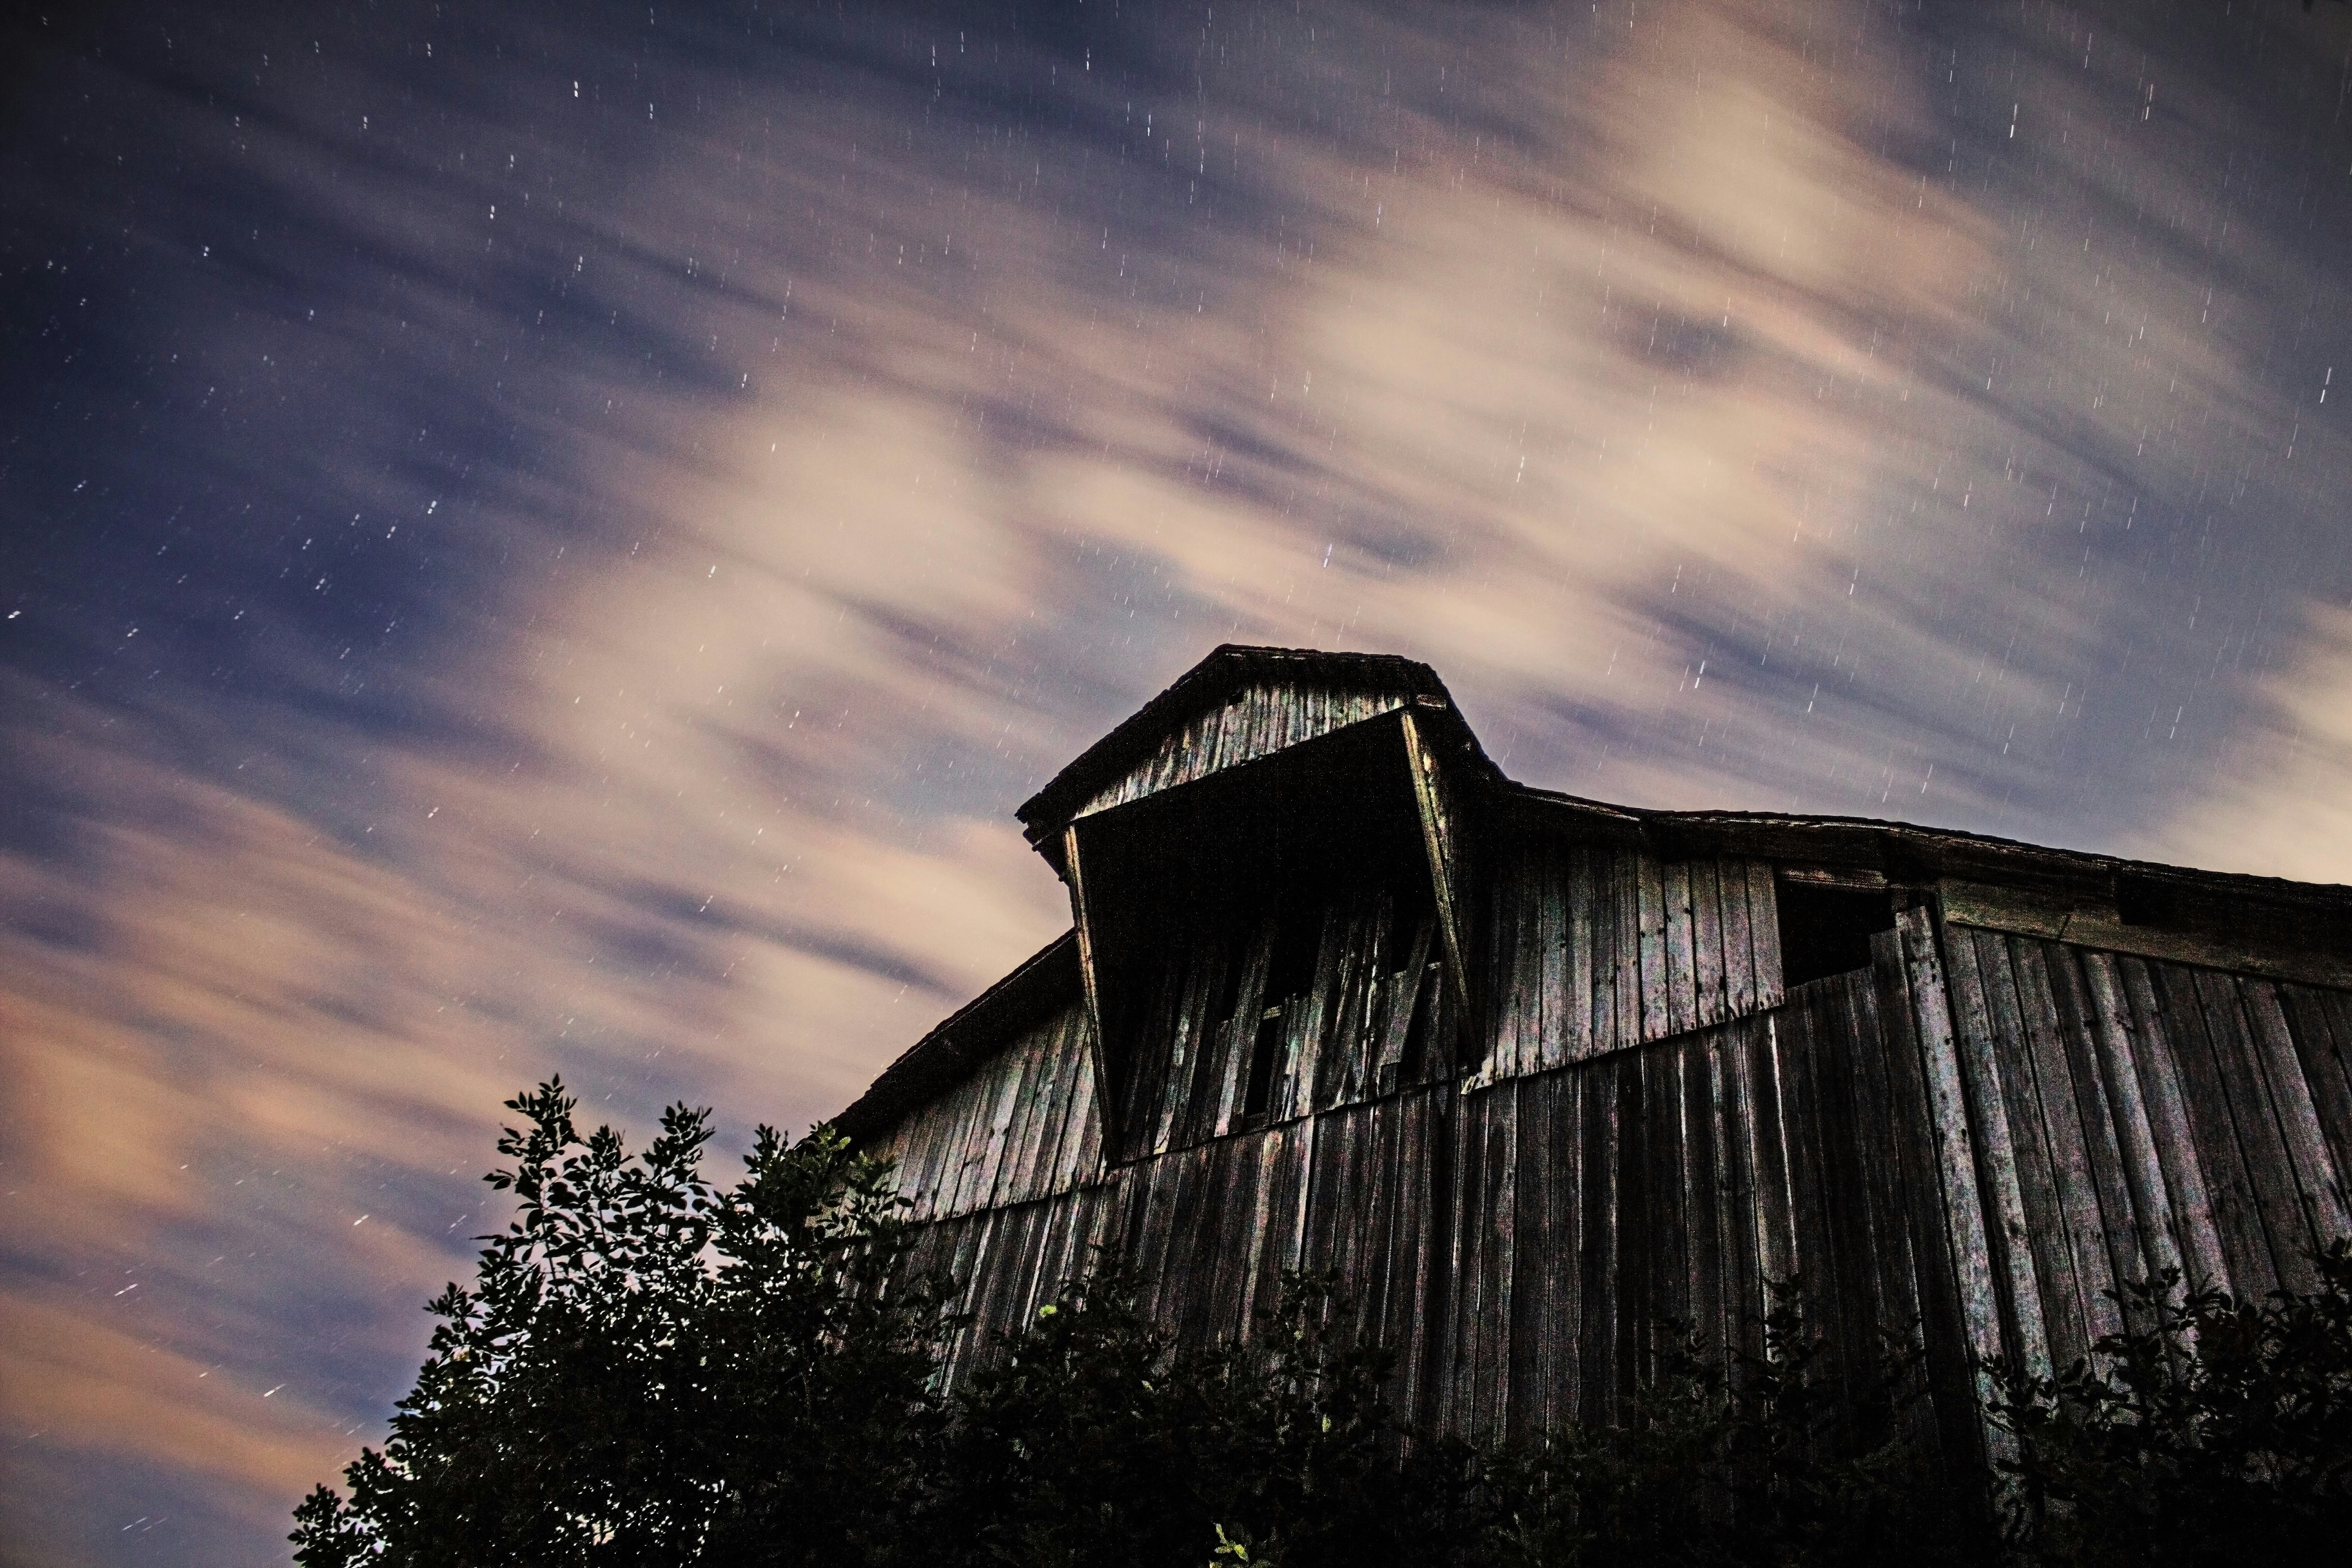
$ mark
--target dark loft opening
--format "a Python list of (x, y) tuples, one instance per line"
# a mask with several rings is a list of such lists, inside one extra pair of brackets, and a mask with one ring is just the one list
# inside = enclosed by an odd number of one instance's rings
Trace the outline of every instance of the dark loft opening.
[[(1322, 1050), (1331, 1040), (1387, 1053), (1379, 1067), (1397, 1068), (1412, 990), (1400, 977), (1433, 957), (1434, 895), (1401, 722), (1391, 714), (1081, 818), (1074, 826), (1102, 1029), (1103, 1066), (1123, 1158), (1161, 1136), (1187, 1142), (1268, 1119), (1310, 1100), (1316, 1086), (1295, 1083), (1294, 1050), (1311, 1051), (1318, 1072), (1355, 1070)], [(1412, 1049), (1444, 1051), (1424, 1028), (1412, 1034)]]
[(1870, 936), (1895, 928), (1892, 898), (1885, 889), (1852, 888), (1780, 879), (1777, 884), (1777, 901), (1784, 984), (1789, 987), (1871, 965)]
[(1286, 1037), (1290, 1014), (1314, 986), (1324, 921), (1324, 909), (1307, 898), (1280, 900), (1246, 1086), (1244, 1113), (1250, 1117), (1260, 1117), (1268, 1110), (1274, 1069)]

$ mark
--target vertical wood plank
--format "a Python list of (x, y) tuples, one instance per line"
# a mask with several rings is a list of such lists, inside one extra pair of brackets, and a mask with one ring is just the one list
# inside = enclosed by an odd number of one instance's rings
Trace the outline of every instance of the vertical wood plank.
[(988, 1202), (1000, 1205), (1024, 1202), (1037, 1196), (1036, 1149), (1053, 1097), (1054, 1064), (1049, 1034), (1035, 1030), (1023, 1039), (1017, 1048), (1022, 1058), (1020, 1100), (1007, 1133), (1003, 1155)]
[[(1958, 1291), (1960, 1324), (1975, 1412), (1989, 1408), (1993, 1392), (1990, 1365), (2002, 1352), (2000, 1309), (1993, 1287), (1995, 1267), (1986, 1214), (1977, 1188), (1974, 1154), (1951, 1006), (1928, 911), (1916, 908), (1897, 913), (1896, 933), (1923, 1080), (1928, 1160), (1942, 1203), (1943, 1228), (1951, 1257), (1950, 1274)], [(1996, 1460), (2009, 1458), (2011, 1447), (2005, 1435), (1985, 1426), (1981, 1450)]]
[(1582, 1073), (1558, 1078), (1549, 1103), (1555, 1158), (1543, 1169), (1553, 1222), (1553, 1245), (1538, 1261), (1551, 1278), (1544, 1342), (1554, 1376), (1554, 1393), (1546, 1423), (1549, 1429), (1582, 1417), (1583, 1405), (1580, 1329), (1583, 1315), (1584, 1259), (1589, 1219), (1580, 1201), (1584, 1149)]
[(1948, 930), (1944, 948), (1953, 1027), (1952, 1040), (1966, 1114), (1965, 1136), (1973, 1142), (1984, 1209), (1984, 1229), (1994, 1283), (2006, 1293), (2004, 1316), (2019, 1356), (2032, 1376), (2051, 1373), (2050, 1349), (2017, 1153), (1977, 949), (1965, 928)]
[(2065, 1057), (2065, 1067), (2092, 1189), (2098, 1196), (2098, 1233), (2106, 1248), (2099, 1255), (2106, 1268), (2095, 1275), (2101, 1290), (2094, 1299), (2095, 1333), (2114, 1333), (2120, 1325), (2106, 1290), (2126, 1279), (2147, 1279), (2163, 1267), (2149, 1251), (2128, 1172), (2115, 1098), (2107, 1088), (2107, 1067), (2100, 1056), (2100, 1017), (2076, 949), (2055, 942), (2038, 942), (2037, 951), (2052, 1003), (2058, 1010), (2058, 1038)]
[(2311, 1247), (2317, 1249), (2352, 1230), (2352, 1217), (2347, 1217), (2340, 1167), (2333, 1159), (2316, 1105), (2315, 1085), (2305, 1072), (2275, 985), (2263, 980), (2241, 975), (2235, 980), (2242, 997), (2252, 1058), (2262, 1070), (2301, 1201)]
[(1724, 970), (1724, 1007), (1727, 1017), (1744, 1016), (1757, 1008), (1753, 945), (1749, 915), (1748, 889), (1749, 864), (1733, 859), (1718, 866), (1718, 893), (1720, 914), (1720, 947)]
[(1433, 1392), (1431, 1341), (1442, 1317), (1432, 1310), (1431, 1274), (1442, 1263), (1433, 1257), (1436, 1213), (1451, 1200), (1435, 1155), (1442, 1138), (1451, 1135), (1451, 1127), (1441, 1123), (1436, 1112), (1447, 1090), (1439, 1088), (1423, 1089), (1404, 1099), (1400, 1105), (1399, 1253), (1396, 1274), (1396, 1302), (1390, 1320), (1402, 1351), (1400, 1381), (1400, 1409), (1410, 1418), (1424, 1418)]
[(1648, 1041), (1675, 1032), (1670, 1009), (1666, 952), (1666, 915), (1662, 866), (1645, 851), (1634, 857), (1637, 932), (1635, 952), (1638, 967), (1639, 1021), (1629, 1040)]
[(2145, 969), (2157, 1007), (2155, 1021), (2168, 1045), (2181, 1084), (2191, 1135), (2190, 1148), (2202, 1169), (2233, 1285), (2242, 1293), (2263, 1294), (2278, 1284), (2264, 1193), (2256, 1186), (2257, 1175), (2242, 1143), (2225, 1069), (2209, 1029), (2192, 972), (2169, 963), (2147, 963)]
[(1439, 931), (1447, 974), (1458, 997), (1468, 998), (1468, 973), (1456, 905), (1459, 890), (1454, 868), (1458, 857), (1453, 843), (1436, 771), (1409, 710), (1401, 716), (1406, 752), (1436, 905)]
[(1759, 1009), (1780, 1005), (1786, 999), (1773, 867), (1760, 860), (1748, 863), (1748, 919), (1757, 1005)]
[(2070, 1210), (2062, 1185), (2073, 1174), (2053, 1137), (2041, 1092), (2034, 1030), (2048, 1034), (2055, 1023), (2037, 1016), (2047, 1005), (2046, 994), (2029, 996), (2020, 981), (2013, 946), (2030, 946), (2030, 939), (1947, 926), (1947, 945), (1972, 945), (1992, 1027), (1993, 1066), (2008, 1117), (2025, 1224), (2019, 1242), (2032, 1264), (2038, 1305), (2053, 1363), (2060, 1368), (2089, 1352), (2095, 1274), (2077, 1275), (2075, 1244), (2083, 1216)]
[(1660, 876), (1664, 919), (1668, 1034), (1684, 1034), (1697, 1026), (1699, 998), (1697, 993), (1693, 862), (1676, 861), (1660, 866)]
[(1518, 1038), (1523, 1011), (1515, 989), (1523, 971), (1525, 939), (1517, 893), (1525, 858), (1524, 846), (1514, 845), (1498, 857), (1502, 863), (1487, 880), (1485, 960), (1480, 990), (1489, 999), (1483, 1036), (1475, 1051), (1473, 1083), (1486, 1083), (1514, 1075), (1519, 1046)]
[(1615, 853), (1611, 902), (1615, 915), (1613, 986), (1614, 1021), (1612, 1048), (1622, 1050), (1644, 1039), (1641, 951), (1642, 932), (1642, 867), (1645, 858), (1636, 850), (1625, 849)]
[(1829, 1289), (1832, 1331), (1837, 1339), (1832, 1364), (1841, 1395), (1833, 1427), (1842, 1441), (1853, 1442), (1865, 1431), (1873, 1441), (1884, 1440), (1884, 1412), (1875, 1406), (1878, 1335), (1883, 1323), (1869, 1191), (1877, 1182), (1861, 1136), (1860, 1078), (1847, 994), (1855, 983), (1850, 973), (1831, 977), (1807, 998), (1807, 1009), (1813, 1015), (1826, 1233), (1831, 1251), (1820, 1273)]
[(1327, 1093), (1318, 1094), (1318, 1109), (1358, 1102), (1371, 1092), (1377, 1044), (1376, 988), (1392, 941), (1393, 897), (1383, 891), (1358, 914), (1352, 925), (1345, 985), (1338, 1014), (1331, 1024), (1331, 1046), (1339, 1067)]
[(1686, 1205), (1684, 1110), (1679, 1048), (1653, 1048), (1641, 1052), (1637, 1058), (1644, 1158), (1642, 1171), (1644, 1254), (1647, 1269), (1644, 1371), (1666, 1339), (1694, 1320), (1691, 1216)]
[(1819, 1020), (1816, 996), (1809, 994), (1781, 1009), (1776, 1019), (1776, 1060), (1780, 1091), (1796, 1266), (1792, 1274), (1801, 1281), (1804, 1292), (1801, 1306), (1808, 1330), (1824, 1332), (1841, 1357), (1849, 1334), (1842, 1319), (1843, 1295), (1828, 1207), (1835, 1180), (1822, 1147), (1828, 1121), (1826, 1070), (1816, 1032)]
[(1076, 1078), (1065, 1138), (1064, 1168), (1072, 1181), (1092, 1180), (1107, 1163), (1097, 1072), (1099, 1059), (1091, 1039), (1092, 1020), (1081, 1012), (1074, 1026), (1078, 1032), (1078, 1053), (1073, 1063)]
[(2085, 1332), (2095, 1341), (2123, 1327), (2109, 1292), (2119, 1281), (2148, 1275), (2095, 1051), (2096, 1027), (2074, 952), (2057, 943), (2018, 938), (2011, 943), (2022, 991), (2033, 996), (2035, 1012), (2051, 1020), (2047, 1038), (2035, 1035), (2040, 1088), (2053, 1144), (2062, 1153), (2062, 1177), (2074, 1242), (2078, 1289), (2083, 1292)]
[(1115, 1152), (1120, 1145), (1118, 1116), (1122, 1080), (1109, 1069), (1093, 922), (1089, 915), (1080, 854), (1080, 836), (1076, 823), (1064, 831), (1062, 847), (1079, 956), (1083, 994), (1091, 1026), (1088, 1037), (1096, 1089), (1095, 1102), (1101, 1127), (1103, 1148)]
[(1690, 863), (1694, 989), (1693, 1021), (1695, 1027), (1718, 1024), (1726, 1016), (1726, 970), (1724, 923), (1721, 911), (1719, 863), (1711, 858)]
[(1616, 1079), (1622, 1055), (1600, 1058), (1580, 1077), (1582, 1092), (1581, 1213), (1585, 1219), (1581, 1263), (1580, 1357), (1580, 1402), (1578, 1419), (1590, 1424), (1604, 1421), (1620, 1407), (1618, 1337), (1621, 1292), (1618, 1276), (1619, 1097)]
[(2222, 1202), (2200, 1146), (2180, 1063), (2154, 978), (2145, 962), (2133, 956), (2101, 954), (2113, 965), (2130, 1018), (2143, 1101), (2149, 1118), (2155, 1152), (2162, 1167), (2179, 1227), (2176, 1237), (2191, 1282), (2237, 1289), (2251, 1282), (2231, 1273), (2231, 1248), (2226, 1243)]
[(2347, 1046), (2352, 1043), (2337, 1037), (2323, 993), (2315, 988), (2282, 984), (2274, 989), (2286, 1014), (2292, 1035), (2339, 1181), (2352, 1180), (2352, 1078), (2346, 1071)]
[(1545, 1054), (1546, 973), (1545, 923), (1547, 856), (1531, 845), (1520, 856), (1521, 875), (1513, 913), (1515, 963), (1510, 989), (1496, 1004), (1515, 1013), (1511, 1071), (1515, 1078), (1540, 1070)]
[(1437, 1288), (1433, 1290), (1431, 1329), (1438, 1341), (1431, 1348), (1437, 1426), (1448, 1436), (1467, 1436), (1467, 1393), (1474, 1375), (1476, 1348), (1472, 1341), (1479, 1280), (1479, 1247), (1484, 1237), (1475, 1215), (1475, 1194), (1481, 1183), (1484, 1140), (1478, 1136), (1479, 1105), (1473, 1098), (1457, 1096), (1448, 1102), (1451, 1159), (1446, 1163), (1450, 1178), (1440, 1186), (1446, 1206), (1444, 1259)]
[(1155, 1152), (1186, 1142), (1181, 1127), (1182, 1110), (1190, 1102), (1192, 1081), (1202, 1048), (1201, 1015), (1207, 1007), (1207, 967), (1196, 954), (1188, 954), (1176, 975), (1167, 1030), (1164, 1065), (1160, 1068), (1148, 1147)]
[(1763, 1027), (1750, 1037), (1751, 1090), (1754, 1107), (1754, 1142), (1752, 1156), (1758, 1184), (1760, 1284), (1759, 1306), (1769, 1306), (1773, 1289), (1797, 1278), (1801, 1268), (1790, 1135), (1791, 1108), (1788, 1099), (1781, 1032), (1790, 1016), (1778, 1009), (1761, 1018)]
[(1725, 1110), (1722, 1131), (1727, 1186), (1725, 1205), (1730, 1228), (1726, 1261), (1726, 1289), (1735, 1345), (1743, 1354), (1761, 1355), (1760, 1317), (1765, 1306), (1762, 1283), (1764, 1273), (1763, 1178), (1759, 1168), (1759, 1113), (1753, 1066), (1759, 1037), (1771, 1026), (1767, 1018), (1753, 1016), (1738, 1020), (1726, 1034), (1718, 1051), (1724, 1085)]
[(1472, 1428), (1484, 1441), (1497, 1441), (1508, 1427), (1511, 1399), (1511, 1337), (1514, 1325), (1517, 1207), (1516, 1198), (1519, 1170), (1517, 1100), (1523, 1080), (1516, 1079), (1478, 1096), (1485, 1100), (1480, 1131), (1485, 1142), (1477, 1217), (1482, 1231), (1477, 1345)]
[(1528, 1070), (1538, 1071), (1558, 1068), (1570, 1058), (1575, 1030), (1572, 1018), (1589, 1016), (1589, 1001), (1571, 989), (1569, 949), (1570, 869), (1558, 847), (1547, 845), (1538, 864), (1537, 937), (1539, 963), (1535, 984), (1542, 1012), (1537, 1053)]
[(1519, 1087), (1517, 1107), (1517, 1159), (1513, 1186), (1515, 1222), (1512, 1266), (1509, 1381), (1513, 1392), (1505, 1435), (1518, 1441), (1549, 1430), (1563, 1419), (1560, 1357), (1564, 1343), (1560, 1293), (1564, 1218), (1559, 1202), (1563, 1187), (1560, 1091), (1573, 1081), (1569, 1074), (1550, 1073), (1528, 1079)]
[[(1925, 1319), (1911, 1218), (1918, 1200), (1912, 1189), (1913, 1174), (1903, 1156), (1905, 1135), (1891, 1059), (1896, 1042), (1883, 1016), (1875, 974), (1865, 972), (1849, 976), (1844, 994), (1853, 1052), (1853, 1070), (1863, 1163), (1860, 1184), (1866, 1203), (1874, 1290), (1872, 1327), (1903, 1335), (1911, 1343), (1924, 1331)], [(1897, 1412), (1895, 1430), (1910, 1441), (1925, 1437), (1924, 1412)]]
[(999, 1113), (1005, 1106), (1012, 1085), (1002, 1076), (976, 1076), (972, 1080), (972, 1120), (968, 1125), (947, 1198), (950, 1212), (961, 1213), (981, 1206), (983, 1175), (990, 1144), (1000, 1133)]
[(1615, 1065), (1612, 1086), (1617, 1097), (1617, 1164), (1615, 1194), (1618, 1209), (1617, 1246), (1616, 1365), (1611, 1373), (1620, 1409), (1633, 1394), (1649, 1367), (1659, 1302), (1655, 1246), (1660, 1239), (1652, 1177), (1654, 1142), (1645, 1106), (1643, 1052), (1627, 1052)]
[(1690, 1279), (1690, 1316), (1710, 1356), (1720, 1357), (1736, 1341), (1727, 1310), (1724, 1251), (1726, 1224), (1723, 1173), (1718, 1163), (1721, 1114), (1720, 1090), (1715, 1070), (1722, 1047), (1719, 1035), (1711, 1033), (1685, 1044), (1676, 1051), (1683, 1096), (1680, 1107), (1684, 1198)]
[(1350, 1205), (1352, 1251), (1344, 1266), (1353, 1285), (1358, 1334), (1375, 1342), (1394, 1343), (1393, 1302), (1396, 1211), (1400, 1199), (1402, 1173), (1396, 1161), (1399, 1101), (1389, 1099), (1371, 1101), (1361, 1110), (1363, 1121), (1358, 1131), (1358, 1151), (1349, 1170), (1364, 1183), (1360, 1203)]
[(2270, 1082), (2234, 977), (2215, 971), (2180, 968), (2175, 971), (2193, 993), (2205, 1026), (2271, 1253), (2271, 1266), (2280, 1285), (2306, 1291), (2317, 1283), (2309, 1256), (2317, 1241), (2297, 1178), (2289, 1120), (2283, 1112), (2277, 1087)]
[(1049, 1067), (1049, 1084), (1037, 1122), (1034, 1145), (1030, 1156), (1033, 1173), (1027, 1196), (1042, 1196), (1068, 1190), (1073, 1184), (1065, 1171), (1065, 1149), (1068, 1139), (1070, 1116), (1079, 1074), (1071, 1048), (1074, 1038), (1066, 1011), (1054, 1018), (1043, 1030), (1045, 1055)]
[(2099, 1195), (2077, 1104), (2064, 1040), (2068, 1024), (2054, 993), (2045, 943), (2019, 935), (2002, 940), (2013, 978), (2020, 1021), (2024, 1100), (2032, 1112), (2067, 1252), (2064, 1263), (2085, 1341), (2080, 1350), (2070, 1350), (2063, 1359), (2087, 1352), (2088, 1341), (2103, 1331), (2100, 1291), (2111, 1278)]
[[(1297, 1178), (1297, 1160), (1305, 1152), (1304, 1136), (1313, 1122), (1307, 1119), (1268, 1130), (1258, 1136), (1259, 1151), (1251, 1205), (1245, 1216), (1229, 1216), (1220, 1241), (1224, 1249), (1246, 1251), (1234, 1316), (1217, 1324), (1218, 1331), (1239, 1337), (1251, 1332), (1255, 1313), (1271, 1310), (1278, 1299), (1281, 1275), (1295, 1264), (1297, 1243), (1297, 1205), (1304, 1191)], [(1246, 1248), (1236, 1248), (1234, 1226), (1248, 1226)]]
[(1967, 1293), (1956, 1268), (1959, 1253), (1952, 1236), (1937, 1163), (1932, 1095), (1901, 932), (1898, 929), (1872, 936), (1872, 979), (1885, 1049), (1890, 1116), (1895, 1125), (1918, 1300), (1932, 1420), (1921, 1426), (1936, 1434), (1936, 1447), (1951, 1458), (1973, 1465), (1986, 1462), (1988, 1433), (1978, 1408)]
[(992, 1203), (1004, 1204), (1029, 1202), (1045, 1195), (1048, 1189), (1042, 1168), (1042, 1151), (1057, 1102), (1060, 1080), (1051, 1029), (1034, 1029), (1024, 1044), (1031, 1063), (1024, 1076), (1024, 1104), (1008, 1143), (1005, 1169), (1001, 1172)]
[(1596, 1019), (1604, 1016), (1595, 994), (1601, 971), (1598, 963), (1594, 850), (1580, 845), (1570, 852), (1567, 905), (1567, 1026), (1563, 1061), (1580, 1061), (1593, 1054), (1608, 1033), (1605, 1026), (1596, 1036)]

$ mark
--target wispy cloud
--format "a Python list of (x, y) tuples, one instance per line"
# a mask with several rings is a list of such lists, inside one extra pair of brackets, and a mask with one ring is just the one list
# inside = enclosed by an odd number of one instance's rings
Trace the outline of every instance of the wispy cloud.
[(2352, 885), (2352, 608), (2315, 604), (2301, 647), (2290, 665), (2268, 674), (2259, 686), (2255, 722), (2243, 727), (2204, 792), (2181, 802), (2168, 819), (2153, 826), (2138, 847), (2152, 858), (2260, 875)]

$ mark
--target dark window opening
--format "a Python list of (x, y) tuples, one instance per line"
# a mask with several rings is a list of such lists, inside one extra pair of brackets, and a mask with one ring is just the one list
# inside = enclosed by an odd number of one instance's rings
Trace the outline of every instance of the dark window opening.
[(1422, 1075), (1427, 1059), (1429, 1043), (1440, 1001), (1442, 965), (1435, 961), (1425, 965), (1418, 983), (1408, 994), (1405, 1005), (1412, 1010), (1399, 1067), (1400, 1077), (1408, 1082)]
[(1249, 956), (1246, 935), (1229, 939), (1223, 951), (1216, 953), (1216, 961), (1222, 967), (1216, 982), (1207, 1016), (1213, 1043), (1226, 1040), (1240, 1005), (1242, 984), (1245, 976)]
[(2126, 872), (2116, 878), (2116, 899), (2118, 918), (2123, 925), (2177, 930), (2184, 921), (2178, 886), (2170, 882)]
[(1293, 1016), (1314, 986), (1321, 942), (1324, 912), (1320, 907), (1303, 900), (1286, 900), (1276, 915), (1253, 1047), (1244, 1108), (1246, 1118), (1262, 1118), (1270, 1109), (1275, 1072)]
[(1895, 928), (1892, 897), (1886, 889), (1850, 888), (1783, 880), (1777, 885), (1777, 903), (1784, 984), (1789, 987), (1871, 966), (1870, 936)]
[(1245, 1119), (1263, 1119), (1270, 1105), (1274, 1065), (1280, 1053), (1286, 1029), (1287, 1008), (1279, 1005), (1266, 1008), (1257, 1024), (1244, 1106)]
[(1313, 987), (1321, 942), (1323, 910), (1302, 900), (1286, 902), (1276, 924), (1264, 993), (1265, 1005), (1271, 1007), (1307, 993)]

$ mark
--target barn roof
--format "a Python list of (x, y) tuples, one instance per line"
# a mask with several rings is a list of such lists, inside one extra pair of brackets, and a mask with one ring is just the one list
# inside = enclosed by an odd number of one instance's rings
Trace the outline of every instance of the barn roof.
[[(1221, 646), (1079, 755), (1015, 811), (1034, 845), (1046, 841), (1105, 790), (1181, 734), (1188, 722), (1230, 700), (1252, 684), (1290, 685), (1327, 691), (1378, 694), (1400, 706), (1412, 701), (1444, 717), (1475, 750), (1475, 743), (1442, 680), (1429, 665), (1398, 656), (1226, 644)], [(1479, 751), (1475, 763), (1482, 771), (1500, 776)]]

